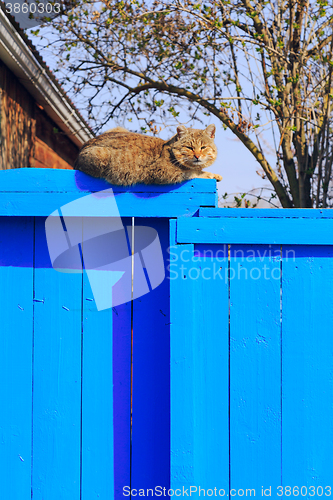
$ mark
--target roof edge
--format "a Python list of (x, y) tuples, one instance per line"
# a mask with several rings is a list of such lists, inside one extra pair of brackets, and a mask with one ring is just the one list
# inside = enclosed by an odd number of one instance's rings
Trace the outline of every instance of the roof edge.
[(16, 76), (20, 82), (44, 109), (47, 114), (70, 139), (73, 143), (80, 147), (94, 135), (88, 124), (84, 120), (59, 84), (53, 80), (54, 77), (45, 65), (40, 62), (35, 55), (26, 35), (22, 32), (23, 36), (18, 32), (15, 26), (17, 23), (11, 20), (11, 16), (4, 12), (1, 4), (0, 9), (0, 58)]

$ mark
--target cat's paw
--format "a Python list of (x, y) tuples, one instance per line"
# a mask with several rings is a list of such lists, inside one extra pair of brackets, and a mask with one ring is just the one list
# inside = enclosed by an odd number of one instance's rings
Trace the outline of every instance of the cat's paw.
[(219, 182), (224, 178), (218, 174), (213, 174), (213, 178), (216, 179), (217, 182)]
[(202, 178), (213, 179), (214, 179), (218, 182), (222, 180), (222, 176), (221, 176), (218, 174), (216, 174), (208, 172), (204, 172), (202, 176)]

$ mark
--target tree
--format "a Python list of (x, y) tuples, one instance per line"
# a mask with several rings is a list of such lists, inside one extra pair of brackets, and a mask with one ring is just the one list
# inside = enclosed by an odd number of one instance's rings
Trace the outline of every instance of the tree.
[[(259, 162), (264, 176), (269, 179), (283, 207), (325, 207), (331, 205), (330, 186), (333, 159), (332, 132), (333, 8), (326, 0), (271, 0), (267, 1), (247, 0), (103, 0), (97, 3), (90, 0), (73, 0), (63, 11), (63, 15), (53, 22), (57, 32), (57, 41), (53, 43), (59, 54), (59, 71), (63, 68), (66, 72), (65, 81), (73, 83), (73, 90), (78, 96), (85, 89), (90, 89), (88, 109), (90, 117), (98, 117), (100, 128), (111, 118), (131, 120), (135, 116), (146, 121), (141, 130), (157, 132), (159, 123), (177, 119), (182, 105), (191, 121), (198, 119), (198, 109), (208, 116), (213, 115), (220, 120), (223, 127), (230, 129)], [(276, 152), (276, 163), (272, 165), (261, 144), (269, 132)]]

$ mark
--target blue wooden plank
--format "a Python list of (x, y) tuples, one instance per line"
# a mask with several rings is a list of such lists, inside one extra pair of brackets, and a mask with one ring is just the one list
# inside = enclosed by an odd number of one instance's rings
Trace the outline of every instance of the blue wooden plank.
[(123, 488), (130, 485), (130, 464), (131, 442), (131, 301), (113, 308), (113, 371), (114, 389), (113, 393), (114, 405), (114, 494), (115, 500), (120, 500), (124, 498), (123, 493)]
[(170, 355), (171, 385), (170, 389), (171, 399), (171, 448), (170, 481), (172, 489), (187, 487), (195, 484), (195, 476), (197, 472), (194, 468), (194, 447), (195, 443), (194, 410), (195, 399), (194, 374), (194, 345), (195, 319), (193, 313), (186, 314), (187, 310), (194, 311), (195, 290), (193, 281), (186, 280), (180, 272), (178, 263), (182, 252), (186, 251), (193, 255), (193, 245), (181, 245), (174, 247), (170, 259), (170, 320), (171, 324), (170, 331)]
[[(56, 192), (61, 193), (66, 192), (81, 193), (96, 192), (110, 188), (110, 184), (104, 180), (95, 178), (78, 171), (73, 170), (51, 169), (27, 168), (6, 170), (0, 172), (0, 192), (33, 192), (37, 193), (48, 192)], [(112, 185), (112, 189), (116, 192), (122, 193), (126, 192), (139, 193), (174, 193), (179, 192), (216, 193), (216, 181), (205, 179), (192, 179), (192, 180), (173, 185), (145, 185), (139, 184), (129, 187), (116, 186)]]
[[(97, 310), (90, 285), (85, 272), (84, 277), (83, 302), (82, 377), (82, 490), (80, 500), (92, 500), (96, 499), (107, 500), (114, 498), (113, 414), (113, 355), (112, 309)], [(111, 285), (109, 290), (104, 290), (105, 295), (111, 292)]]
[[(294, 248), (286, 246), (283, 250), (282, 271), (282, 446), (282, 474), (283, 486), (300, 486), (308, 487), (307, 498), (323, 496), (330, 494), (326, 486), (332, 486), (333, 457), (332, 453), (333, 431), (333, 399), (332, 390), (333, 368), (333, 310), (332, 306), (333, 296), (333, 248), (324, 246)], [(307, 493), (304, 488), (302, 494)], [(324, 488), (323, 494), (320, 487)]]
[(231, 218), (208, 218), (195, 217), (191, 218), (180, 218), (177, 223), (177, 243), (191, 243), (242, 244), (290, 244), (301, 245), (305, 244), (314, 245), (333, 244), (333, 219), (328, 218), (318, 219), (294, 218), (296, 219), (273, 219), (261, 218), (257, 219)]
[(82, 274), (59, 273), (51, 267), (45, 236), (45, 219), (36, 217), (35, 248), (34, 331), (34, 375), (33, 438), (33, 465), (32, 474), (33, 498), (39, 500), (60, 500), (80, 500), (81, 382), (81, 322)]
[[(177, 219), (170, 219), (169, 222), (169, 246), (171, 247), (175, 245), (176, 245), (177, 226)], [(170, 255), (168, 258), (169, 265), (170, 264), (169, 259), (170, 261)], [(171, 248), (169, 248), (169, 252), (167, 253), (170, 253)]]
[[(123, 217), (177, 217), (183, 215), (191, 216), (197, 211), (200, 206), (215, 206), (215, 193), (189, 193), (185, 192), (173, 193), (139, 193), (130, 192), (126, 193), (115, 193), (117, 203), (120, 215)], [(5, 192), (0, 194), (0, 216), (47, 216), (62, 206), (89, 195), (83, 192), (37, 193), (28, 192), (19, 193)], [(96, 212), (92, 204), (88, 204), (86, 208), (81, 206), (77, 210), (74, 204), (70, 211), (72, 216), (96, 216)], [(100, 212), (98, 216), (114, 216), (106, 209)]]
[[(103, 498), (123, 498), (122, 487), (130, 484), (130, 399), (131, 317), (129, 304), (121, 304), (115, 308), (100, 310), (96, 306), (96, 282), (93, 293), (86, 274), (84, 278), (83, 318), (82, 425), (82, 499)], [(82, 250), (86, 266), (88, 261), (86, 253), (85, 241), (90, 239), (97, 228), (103, 232), (112, 226), (112, 221), (104, 219), (101, 227), (101, 218), (90, 218), (83, 221), (83, 239)], [(112, 296), (112, 284), (104, 280), (100, 284), (104, 296)], [(123, 218), (122, 224), (127, 225), (132, 221)], [(95, 251), (97, 256), (100, 248), (96, 247)]]
[(14, 500), (27, 500), (31, 498), (32, 411), (32, 376), (33, 314), (32, 307), (33, 285), (33, 218), (0, 218), (0, 313), (1, 319), (0, 348), (0, 395), (1, 403), (0, 426), (0, 474), (1, 494), (2, 498)]
[(280, 273), (280, 246), (250, 246), (232, 245), (230, 251), (230, 474), (231, 489), (254, 490), (251, 496), (262, 496), (262, 487), (272, 489), (272, 497), (277, 498), (276, 489), (281, 483), (281, 352), (280, 295), (281, 280)]
[(229, 316), (228, 291), (228, 249), (219, 246), (197, 245), (194, 252), (193, 245), (175, 245), (170, 248), (171, 333), (171, 489), (180, 490), (183, 497), (190, 494), (194, 497), (213, 494), (215, 487), (221, 496), (229, 494), (229, 442), (228, 419), (229, 406), (228, 393), (228, 320)]
[(238, 218), (310, 218), (333, 218), (333, 214), (331, 209), (258, 209), (232, 208), (200, 208), (199, 213), (199, 217)]
[[(156, 269), (150, 270), (146, 260), (146, 275), (153, 290), (133, 301), (133, 350), (132, 413), (132, 446), (131, 485), (132, 489), (153, 489), (157, 486), (168, 489), (170, 484), (170, 343), (169, 280), (165, 279), (158, 287), (154, 289), (154, 280), (159, 272), (165, 272), (156, 264)], [(166, 259), (169, 236), (168, 219), (150, 220), (135, 218), (134, 235), (134, 252), (139, 251), (140, 238), (138, 232), (140, 226), (147, 226), (156, 230)], [(139, 260), (134, 263), (134, 294), (137, 286)], [(151, 260), (156, 257), (150, 256)]]

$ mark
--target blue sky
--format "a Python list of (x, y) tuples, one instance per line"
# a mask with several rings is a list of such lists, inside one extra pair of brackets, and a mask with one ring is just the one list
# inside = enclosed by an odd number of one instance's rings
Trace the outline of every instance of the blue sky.
[[(233, 195), (243, 193), (258, 188), (258, 192), (263, 187), (272, 190), (269, 181), (263, 179), (255, 172), (261, 170), (260, 166), (253, 156), (231, 131), (224, 130), (220, 122), (212, 117), (209, 123), (215, 123), (216, 127), (216, 137), (215, 141), (218, 148), (218, 157), (216, 161), (209, 169), (209, 171), (220, 174), (224, 179), (217, 184), (219, 195), (229, 194), (231, 199), (233, 199)], [(27, 34), (41, 54), (44, 60), (51, 70), (55, 70), (57, 63), (56, 59), (51, 50), (42, 47), (40, 38), (33, 35), (27, 29)], [(268, 155), (268, 159), (271, 163), (272, 168), (275, 164), (274, 154), (272, 147), (267, 140), (264, 146)], [(173, 135), (173, 131), (167, 129), (161, 132), (160, 137), (166, 140)], [(134, 130), (140, 128), (134, 121), (130, 124), (119, 124), (125, 126)], [(102, 130), (106, 130), (118, 125), (118, 123), (110, 121)], [(81, 112), (81, 107), (79, 103), (75, 102), (75, 98), (71, 94), (70, 97), (78, 106)], [(268, 206), (265, 202), (261, 201), (259, 207)], [(207, 123), (207, 117), (202, 116), (204, 123)], [(253, 197), (249, 196), (248, 199), (254, 201)], [(184, 122), (187, 121), (184, 115)], [(178, 123), (174, 123), (176, 128)], [(50, 28), (46, 28), (48, 32)], [(82, 95), (80, 100), (82, 103)], [(275, 199), (274, 203), (278, 203)]]

